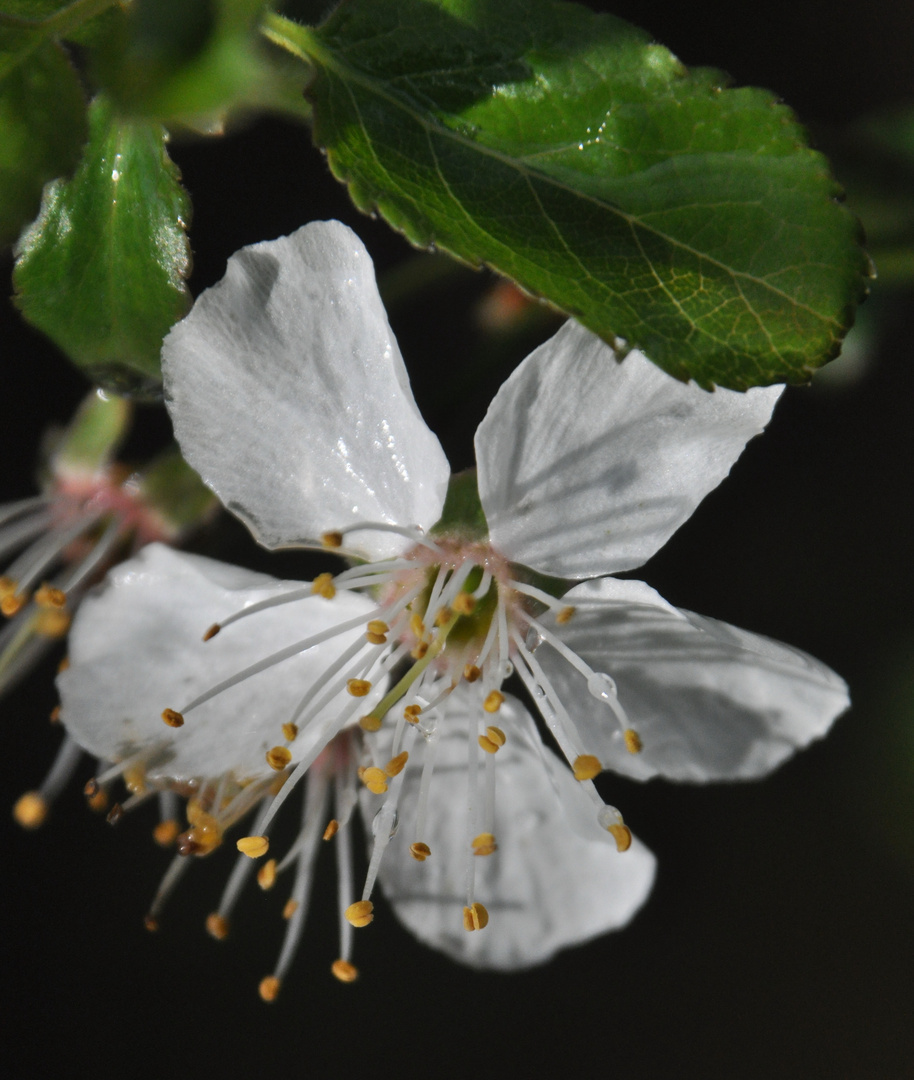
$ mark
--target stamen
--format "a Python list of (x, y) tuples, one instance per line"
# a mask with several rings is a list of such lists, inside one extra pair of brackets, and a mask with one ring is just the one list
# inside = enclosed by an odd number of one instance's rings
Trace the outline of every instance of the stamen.
[(575, 606), (566, 606), (557, 613), (555, 617), (558, 625), (566, 625), (574, 615), (576, 610)]
[(250, 604), (228, 616), (220, 622), (212, 625), (203, 636), (204, 641), (209, 640), (228, 626), (239, 620), (272, 608), (308, 598), (314, 594), (313, 583), (286, 591)]
[(39, 827), (46, 819), (49, 808), (47, 803), (38, 791), (30, 791), (23, 794), (16, 802), (13, 809), (13, 817), (21, 827), (32, 830)]
[(478, 737), (478, 745), (488, 754), (494, 754), (505, 744), (506, 738), (504, 732), (499, 728), (492, 726), (488, 726), (485, 734)]
[(298, 737), (299, 729), (295, 723), (287, 722), (282, 725), (282, 732), (285, 739), (289, 742), (293, 741)]
[(283, 908), (282, 917), (288, 922), (298, 910), (300, 905), (296, 900), (289, 898)]
[(410, 528), (385, 522), (369, 522), (365, 521), (349, 525), (337, 532), (341, 539), (350, 533), (360, 531), (376, 531), (389, 532), (400, 535), (413, 542), (428, 548), (438, 554), (443, 554), (442, 550), (419, 529), (415, 527)]
[(184, 717), (181, 712), (166, 707), (161, 714), (164, 722), (169, 726), (173, 728), (179, 728), (183, 726), (185, 722)]
[(483, 703), (484, 710), (489, 713), (494, 713), (499, 710), (504, 701), (504, 694), (497, 690), (492, 690), (486, 697)]
[(322, 545), (326, 548), (333, 550), (341, 547), (343, 543), (343, 533), (336, 531), (331, 531), (321, 534), (320, 538)]
[(345, 914), (346, 918), (352, 926), (359, 928), (366, 926), (373, 920), (373, 903), (369, 900), (361, 900), (349, 905), (346, 909)]
[(404, 710), (403, 715), (407, 722), (411, 724), (417, 724), (423, 708), (419, 705), (414, 703), (405, 707)]
[(617, 849), (620, 852), (624, 852), (630, 848), (632, 841), (632, 834), (626, 825), (610, 825), (607, 830), (612, 834), (616, 841)]
[(426, 843), (417, 841), (412, 843), (409, 849), (412, 857), (418, 861), (423, 862), (431, 855), (431, 851), (429, 847)]
[(471, 845), (474, 850), (474, 855), (479, 856), (486, 856), (494, 853), (497, 849), (496, 837), (490, 832), (479, 833), (471, 842)]
[(61, 609), (66, 605), (67, 598), (65, 592), (45, 582), (35, 593), (34, 598), (35, 603), (43, 607)]
[(466, 664), (463, 671), (463, 677), (466, 682), (472, 683), (478, 680), (482, 673), (479, 667), (473, 664)]
[(277, 874), (277, 863), (275, 858), (272, 858), (258, 868), (256, 878), (258, 885), (263, 891), (267, 891), (275, 885)]
[(174, 844), (181, 831), (181, 825), (177, 820), (172, 818), (159, 822), (155, 827), (153, 831), (153, 837), (156, 844), (162, 847), (168, 847)]
[(463, 923), (465, 930), (469, 931), (480, 930), (484, 928), (488, 925), (489, 917), (487, 910), (481, 903), (475, 902), (471, 905), (465, 906), (463, 910)]
[(404, 768), (409, 757), (408, 751), (402, 751), (390, 760), (385, 767), (384, 772), (391, 779), (400, 773)]
[(354, 697), (365, 697), (371, 691), (372, 685), (370, 681), (361, 679), (348, 679), (346, 685), (347, 692)]
[(270, 1003), (276, 1000), (279, 994), (281, 987), (281, 981), (276, 977), (271, 975), (263, 978), (259, 984), (258, 991), (261, 998), (264, 1002)]
[(14, 818), (20, 826), (29, 829), (35, 829), (43, 823), (51, 806), (72, 777), (82, 756), (82, 748), (67, 734), (61, 744), (49, 771), (38, 789), (24, 793), (17, 801), (13, 810)]
[(623, 733), (624, 740), (629, 753), (633, 754), (637, 754), (641, 752), (643, 748), (643, 744), (641, 738), (635, 730), (628, 728)]
[(325, 572), (317, 576), (312, 583), (311, 590), (314, 595), (319, 595), (328, 600), (334, 599), (336, 592), (336, 588), (334, 584), (332, 573)]
[(252, 859), (258, 858), (266, 854), (269, 848), (269, 839), (265, 836), (258, 836), (254, 835), (241, 838), (236, 843), (237, 850)]
[(349, 962), (342, 959), (337, 959), (331, 966), (332, 974), (340, 981), (344, 983), (351, 983), (356, 980), (358, 976), (358, 971), (356, 967)]
[(229, 921), (217, 912), (213, 912), (207, 916), (205, 924), (207, 932), (216, 940), (223, 940), (228, 937), (229, 931)]
[(325, 841), (329, 841), (336, 835), (340, 827), (340, 823), (336, 818), (330, 820), (321, 838)]
[(287, 747), (279, 746), (275, 746), (266, 753), (265, 757), (269, 766), (276, 771), (280, 772), (286, 768), (290, 763), (292, 759), (292, 753)]
[(598, 758), (592, 755), (579, 755), (572, 764), (573, 773), (576, 780), (581, 781), (591, 780), (603, 771), (602, 765)]
[(360, 775), (360, 778), (366, 787), (374, 794), (382, 794), (388, 791), (387, 776), (383, 770), (374, 766), (366, 768)]

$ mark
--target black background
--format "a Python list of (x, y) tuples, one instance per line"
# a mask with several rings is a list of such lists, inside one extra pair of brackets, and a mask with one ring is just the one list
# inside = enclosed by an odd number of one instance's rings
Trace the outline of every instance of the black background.
[[(293, 1076), (516, 1077), (567, 1070), (581, 1077), (898, 1078), (913, 1076), (914, 874), (914, 565), (912, 561), (911, 296), (877, 291), (876, 329), (862, 367), (786, 394), (767, 433), (642, 575), (673, 602), (798, 645), (829, 663), (849, 680), (856, 705), (828, 737), (763, 783), (695, 788), (606, 780), (605, 791), (660, 859), (655, 892), (630, 928), (564, 954), (544, 968), (514, 976), (477, 975), (414, 943), (381, 902), (374, 925), (358, 937), (359, 983), (342, 987), (327, 972), (337, 950), (332, 865), (323, 865), (301, 953), (277, 1003), (263, 1006), (255, 987), (273, 963), (282, 929), (277, 909), (258, 894), (241, 906), (234, 937), (218, 945), (202, 931), (230, 863), (216, 854), (176, 896), (157, 935), (147, 934), (141, 920), (167, 859), (150, 841), (151, 819), (135, 817), (114, 830), (86, 811), (76, 786), (62, 798), (48, 824), (35, 835), (1, 823), (0, 962), (4, 989), (0, 1068), (15, 1079), (36, 1076)], [(816, 135), (881, 106), (913, 98), (912, 8), (895, 0), (769, 3), (752, 8), (708, 0), (677, 6), (629, 0), (610, 9), (650, 29), (687, 63), (722, 66), (739, 82), (768, 85), (789, 100)], [(306, 130), (264, 120), (219, 142), (176, 143), (172, 148), (193, 198), (194, 293), (221, 277), (227, 256), (244, 243), (275, 237), (315, 217), (338, 216), (360, 232), (382, 271), (410, 253), (383, 224), (358, 216), (310, 146)], [(470, 463), (472, 433), (506, 369), (471, 379), (468, 366), (482, 345), (468, 315), (487, 280), (469, 273), (418, 306), (399, 306), (390, 315), (415, 381), (418, 403), (458, 468)], [(3, 402), (0, 429), (4, 498), (30, 493), (38, 438), (48, 422), (66, 420), (86, 386), (52, 347), (2, 307)], [(43, 776), (58, 737), (44, 719), (55, 701), (50, 663), (0, 705), (0, 787), (8, 804)], [(300, 568), (259, 553), (238, 526), (206, 538), (207, 550), (290, 575)], [(151, 409), (139, 419), (136, 451), (167, 437), (164, 417)]]

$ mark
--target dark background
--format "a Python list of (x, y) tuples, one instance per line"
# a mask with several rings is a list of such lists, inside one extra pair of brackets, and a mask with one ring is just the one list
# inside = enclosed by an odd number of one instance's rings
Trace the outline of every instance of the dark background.
[[(333, 867), (322, 866), (303, 947), (278, 1002), (262, 1005), (255, 987), (274, 962), (282, 928), (277, 911), (257, 894), (241, 907), (232, 939), (218, 945), (204, 934), (203, 919), (216, 903), (230, 860), (217, 852), (176, 895), (157, 936), (146, 933), (141, 920), (168, 858), (151, 843), (151, 818), (135, 817), (114, 830), (87, 811), (75, 785), (40, 832), (31, 835), (4, 821), (0, 964), (4, 991), (0, 1069), (15, 1079), (37, 1076), (291, 1076), (516, 1077), (567, 1070), (581, 1077), (914, 1078), (914, 936), (914, 561), (912, 557), (911, 296), (876, 285), (856, 363), (842, 362), (809, 390), (788, 390), (768, 431), (642, 575), (670, 601), (801, 646), (841, 672), (851, 685), (855, 706), (828, 737), (763, 783), (696, 788), (606, 780), (605, 791), (660, 859), (655, 893), (629, 929), (570, 952), (534, 972), (502, 977), (466, 971), (413, 942), (382, 903), (374, 926), (358, 938), (359, 983), (342, 987), (326, 970), (337, 952)], [(751, 10), (712, 0), (676, 6), (631, 0), (605, 7), (650, 29), (688, 64), (712, 64), (784, 95), (819, 138), (877, 108), (914, 99), (912, 7), (896, 1), (767, 3)], [(280, 235), (315, 217), (338, 216), (359, 230), (382, 271), (410, 254), (385, 226), (357, 215), (300, 128), (264, 121), (220, 141), (175, 144), (172, 149), (194, 199), (194, 293), (221, 277), (227, 256), (246, 243)], [(469, 463), (472, 433), (507, 366), (480, 378), (472, 364), (488, 348), (472, 320), (473, 305), (491, 282), (468, 271), (414, 305), (397, 305), (391, 313), (424, 415), (443, 439), (456, 468)], [(86, 388), (78, 375), (6, 305), (2, 307), (4, 405), (0, 427), (3, 498), (30, 494), (37, 442), (46, 423), (65, 420)], [(55, 701), (50, 663), (0, 705), (0, 783), (7, 805), (44, 775), (58, 738), (45, 719)], [(227, 524), (206, 549), (290, 575), (301, 567), (260, 554), (239, 527)], [(167, 436), (163, 415), (151, 410), (138, 422), (137, 452)]]

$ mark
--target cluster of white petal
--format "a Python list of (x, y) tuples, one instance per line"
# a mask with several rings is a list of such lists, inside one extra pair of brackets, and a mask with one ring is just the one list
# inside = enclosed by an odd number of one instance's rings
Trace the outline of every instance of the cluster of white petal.
[[(797, 650), (675, 608), (642, 583), (605, 576), (637, 567), (657, 551), (727, 473), (749, 439), (764, 429), (782, 388), (708, 392), (673, 380), (636, 352), (621, 362), (596, 336), (570, 322), (522, 363), (497, 394), (476, 435), (479, 496), (488, 526), (487, 549), (505, 564), (577, 581), (561, 600), (575, 615), (549, 606), (500, 629), (482, 682), (498, 686), (509, 654), (562, 749), (564, 739), (628, 776), (698, 781), (760, 777), (825, 731), (848, 704), (846, 686), (834, 672)], [(406, 557), (442, 514), (449, 476), (445, 453), (418, 413), (399, 351), (379, 299), (369, 256), (353, 232), (331, 221), (308, 225), (289, 237), (247, 248), (232, 258), (224, 282), (200, 296), (191, 314), (168, 335), (163, 352), (167, 399), (183, 454), (266, 547), (319, 544), (325, 534), (345, 534), (345, 548), (376, 566)], [(161, 782), (258, 777), (279, 727), (327, 667), (352, 648), (364, 626), (295, 651), (335, 621), (348, 626), (376, 615), (378, 600), (341, 588), (331, 602), (315, 596), (268, 608), (204, 646), (200, 630), (245, 607), (301, 589), (154, 546), (112, 576), (104, 592), (85, 604), (72, 636), (72, 668), (60, 679), (64, 723), (81, 744), (108, 761), (151, 749), (147, 768)], [(497, 756), (496, 853), (476, 861), (475, 888), (493, 915), (489, 930), (467, 934), (454, 912), (468, 895), (465, 810), (474, 797), (473, 733), (487, 720), (471, 687), (460, 686), (439, 709), (431, 784), (418, 751), (390, 786), (400, 825), (374, 872), (403, 922), (421, 939), (469, 963), (508, 969), (527, 966), (628, 920), (650, 892), (654, 859), (638, 841), (621, 853), (598, 822), (592, 794), (546, 746), (524, 705), (507, 697), (497, 719), (507, 737)], [(344, 694), (328, 697), (291, 745), (292, 763), (307, 765), (322, 746), (353, 722)], [(162, 727), (162, 706), (186, 700), (266, 656), (289, 656), (205, 703), (175, 732)], [(408, 856), (419, 805), (432, 856), (420, 863)], [(370, 760), (384, 760), (385, 739), (401, 745), (389, 725), (364, 739)], [(594, 690), (594, 673), (609, 673), (613, 709)], [(640, 736), (641, 752), (626, 746), (620, 714)], [(375, 820), (379, 796), (360, 795), (367, 820)]]

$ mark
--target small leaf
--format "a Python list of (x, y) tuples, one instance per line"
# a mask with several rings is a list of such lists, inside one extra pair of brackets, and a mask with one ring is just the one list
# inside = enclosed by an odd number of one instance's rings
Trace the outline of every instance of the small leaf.
[(43, 185), (54, 177), (70, 172), (77, 164), (81, 147), (86, 137), (85, 104), (78, 79), (61, 49), (52, 43), (40, 41), (33, 33), (0, 27), (0, 111), (0, 246), (14, 241), (21, 228), (38, 213)]
[(70, 182), (54, 181), (46, 190), (40, 216), (21, 238), (14, 278), (18, 304), (26, 318), (53, 339), (94, 382), (117, 393), (155, 394), (160, 384), (159, 352), (164, 334), (189, 308), (190, 299), (184, 283), (190, 259), (184, 225), (189, 215), (189, 199), (179, 183), (179, 173), (166, 154), (164, 129), (154, 123), (117, 118), (107, 100), (98, 97), (90, 108), (90, 139), (80, 166)]
[(555, 0), (352, 0), (340, 6), (316, 32), (285, 23), (286, 37), (317, 69), (309, 94), (314, 109), (316, 142), (326, 148), (331, 168), (363, 211), (378, 211), (417, 246), (437, 245), (471, 263), (486, 263), (578, 318), (612, 344), (621, 336), (675, 376), (739, 389), (782, 380), (801, 382), (837, 352), (869, 273), (854, 218), (836, 202), (839, 193), (823, 157), (809, 150), (792, 113), (765, 90), (727, 88), (720, 72), (688, 69), (642, 31), (617, 19)]

